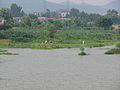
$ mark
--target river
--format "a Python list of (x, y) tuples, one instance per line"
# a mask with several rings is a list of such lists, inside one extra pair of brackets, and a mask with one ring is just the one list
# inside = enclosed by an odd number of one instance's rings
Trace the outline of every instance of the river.
[(104, 52), (109, 49), (107, 47), (104, 47), (100, 48), (90, 48), (92, 49), (86, 48), (86, 52), (90, 54), (86, 56), (78, 56), (79, 50), (80, 49), (65, 49), (45, 50), (24, 49), (7, 49), (8, 51), (16, 53), (19, 53), (19, 55), (8, 55), (10, 56), (5, 55), (1, 55), (0, 57), (0, 61), (2, 61), (2, 63), (0, 63), (0, 90), (120, 90), (120, 55), (105, 55)]

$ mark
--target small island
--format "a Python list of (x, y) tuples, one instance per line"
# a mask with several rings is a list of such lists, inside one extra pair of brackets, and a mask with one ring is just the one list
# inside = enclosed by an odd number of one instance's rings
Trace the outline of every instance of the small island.
[(120, 41), (116, 46), (116, 47), (111, 49), (104, 53), (109, 55), (114, 54), (120, 54)]
[(11, 53), (6, 50), (4, 50), (0, 49), (0, 55), (19, 55), (16, 53)]

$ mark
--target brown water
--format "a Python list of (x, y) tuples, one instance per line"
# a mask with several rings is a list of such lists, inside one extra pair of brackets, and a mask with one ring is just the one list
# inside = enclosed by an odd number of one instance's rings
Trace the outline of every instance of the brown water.
[(0, 90), (120, 90), (120, 55), (104, 55), (104, 52), (108, 49), (104, 48), (100, 48), (88, 49), (85, 50), (91, 55), (83, 56), (78, 56), (79, 50), (80, 49), (69, 49), (49, 50), (42, 50), (22, 49), (8, 49), (9, 51), (19, 53), (19, 55), (13, 56), (6, 56), (4, 55), (0, 56), (0, 61), (3, 61), (3, 63), (0, 63)]

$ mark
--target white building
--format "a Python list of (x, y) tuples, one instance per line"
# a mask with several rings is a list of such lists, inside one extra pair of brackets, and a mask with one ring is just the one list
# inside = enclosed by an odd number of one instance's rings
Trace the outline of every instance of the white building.
[(0, 25), (3, 25), (5, 22), (4, 18), (0, 18)]
[(57, 11), (58, 15), (62, 16), (60, 17), (65, 17), (70, 14), (70, 12), (66, 10), (60, 9), (62, 10)]
[(22, 20), (22, 18), (20, 17), (13, 17), (13, 20), (19, 22), (23, 21)]

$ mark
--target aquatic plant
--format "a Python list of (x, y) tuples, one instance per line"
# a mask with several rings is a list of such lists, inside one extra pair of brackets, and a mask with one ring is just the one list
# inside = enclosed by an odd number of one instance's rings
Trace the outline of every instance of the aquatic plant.
[(104, 53), (109, 55), (112, 54), (120, 54), (120, 43), (117, 43), (116, 46), (116, 48), (111, 49)]
[(85, 48), (81, 47), (83, 48), (80, 48), (81, 52), (77, 54), (82, 56), (87, 55), (85, 52)]
[(1, 50), (0, 48), (0, 55), (19, 55), (16, 53), (11, 53), (6, 50)]

